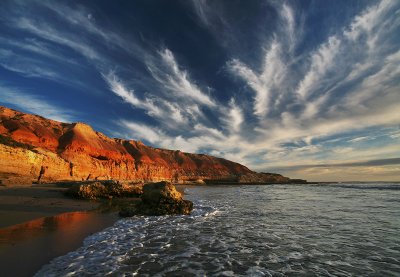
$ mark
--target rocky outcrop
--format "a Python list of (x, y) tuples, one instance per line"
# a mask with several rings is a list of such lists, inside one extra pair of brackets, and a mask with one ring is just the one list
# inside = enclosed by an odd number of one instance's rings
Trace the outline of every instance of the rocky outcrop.
[(201, 154), (194, 154), (177, 151), (149, 147), (138, 141), (110, 138), (101, 133), (94, 130), (88, 125), (83, 123), (63, 123), (47, 119), (40, 116), (22, 113), (5, 107), (0, 107), (0, 179), (3, 184), (29, 184), (33, 182), (39, 182), (99, 180), (130, 180), (136, 182), (145, 182), (170, 181), (175, 183), (190, 182), (200, 183), (204, 180), (217, 180), (221, 181), (232, 180), (239, 182), (263, 182), (273, 179), (260, 175), (237, 163), (223, 159)]
[(186, 215), (190, 214), (193, 209), (193, 203), (190, 201), (182, 199), (182, 194), (176, 190), (175, 186), (168, 182), (162, 181), (164, 182), (152, 183), (143, 185), (143, 193), (141, 196), (141, 202), (129, 205), (121, 209), (120, 214), (121, 216), (148, 215), (152, 215), (156, 216), (163, 215)]
[(65, 194), (71, 197), (83, 199), (88, 199), (92, 200), (101, 199), (111, 199), (114, 197), (137, 197), (142, 194), (143, 190), (143, 184), (132, 183), (122, 182), (111, 180), (105, 181), (98, 181), (80, 182), (72, 185), (66, 190)]

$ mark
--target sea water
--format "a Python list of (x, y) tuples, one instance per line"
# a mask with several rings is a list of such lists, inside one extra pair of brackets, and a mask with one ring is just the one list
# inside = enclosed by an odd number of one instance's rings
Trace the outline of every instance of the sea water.
[(185, 198), (193, 201), (195, 207), (191, 216), (136, 217), (118, 220), (113, 226), (86, 238), (81, 248), (53, 260), (38, 272), (36, 276), (105, 276), (199, 276), (400, 276), (400, 184), (382, 183), (356, 184), (344, 184), (298, 185), (258, 185), (185, 187)]

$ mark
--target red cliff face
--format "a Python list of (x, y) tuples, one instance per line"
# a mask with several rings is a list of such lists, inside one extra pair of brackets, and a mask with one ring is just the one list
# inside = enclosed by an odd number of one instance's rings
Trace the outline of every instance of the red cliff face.
[[(149, 147), (138, 141), (110, 138), (99, 132), (94, 131), (90, 126), (83, 123), (76, 123), (68, 124), (46, 119), (36, 115), (26, 114), (4, 107), (0, 107), (0, 178), (4, 184), (15, 182), (20, 183), (30, 183), (37, 180), (45, 182), (69, 180), (105, 179), (148, 181), (154, 181), (167, 180), (177, 182), (201, 179), (249, 181), (255, 180), (254, 176), (263, 179), (261, 175), (253, 172), (243, 165), (220, 158), (199, 154), (193, 154)], [(283, 178), (289, 179), (280, 175), (282, 178), (277, 181), (281, 182)]]

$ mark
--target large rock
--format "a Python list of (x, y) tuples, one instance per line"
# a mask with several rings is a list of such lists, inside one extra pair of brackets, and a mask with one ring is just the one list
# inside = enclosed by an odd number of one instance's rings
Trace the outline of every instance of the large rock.
[(75, 198), (86, 199), (98, 199), (102, 198), (109, 199), (115, 197), (136, 197), (142, 194), (142, 188), (143, 184), (135, 184), (125, 183), (117, 181), (110, 180), (108, 181), (92, 181), (75, 184), (70, 187), (66, 192), (67, 195)]
[(182, 199), (182, 194), (176, 190), (175, 186), (168, 182), (162, 181), (164, 182), (153, 183), (147, 184), (143, 186), (143, 193), (141, 196), (142, 201), (137, 205), (132, 205), (122, 208), (120, 214), (122, 216), (145, 215), (176, 215), (181, 214), (186, 215), (190, 214), (193, 209), (193, 203), (190, 201)]

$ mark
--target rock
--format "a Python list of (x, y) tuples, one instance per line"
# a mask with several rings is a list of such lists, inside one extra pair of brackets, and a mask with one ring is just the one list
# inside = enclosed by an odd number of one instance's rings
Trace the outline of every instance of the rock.
[(162, 181), (164, 182), (152, 183), (143, 185), (143, 193), (141, 196), (142, 201), (138, 205), (125, 207), (121, 209), (120, 216), (146, 215), (176, 215), (181, 214), (186, 215), (190, 214), (193, 209), (193, 203), (190, 201), (182, 199), (182, 194), (176, 190), (175, 186), (168, 182)]
[(98, 199), (102, 198), (109, 199), (115, 197), (136, 197), (142, 194), (142, 188), (143, 184), (138, 184), (126, 183), (110, 180), (106, 181), (97, 181), (85, 182), (72, 185), (66, 192), (67, 195), (75, 198), (88, 199)]
[(163, 182), (153, 183), (147, 184), (143, 186), (143, 193), (141, 197), (143, 202), (149, 205), (158, 205), (159, 202), (164, 199), (178, 200), (182, 199), (182, 194), (176, 190), (175, 186), (170, 183), (171, 182), (161, 181)]
[(121, 206), (119, 213), (120, 216), (123, 217), (131, 217), (135, 215), (139, 215), (140, 214), (137, 205), (126, 205), (122, 207)]
[(119, 197), (135, 197), (143, 194), (143, 183), (124, 182), (122, 181), (102, 181), (107, 184), (108, 193), (112, 196)]
[(90, 199), (92, 200), (100, 198), (108, 198), (105, 196), (108, 196), (108, 192), (105, 186), (100, 182), (95, 182), (91, 183), (83, 184), (78, 184), (74, 185), (71, 187), (66, 191), (66, 195), (76, 198), (86, 199)]

